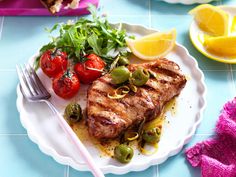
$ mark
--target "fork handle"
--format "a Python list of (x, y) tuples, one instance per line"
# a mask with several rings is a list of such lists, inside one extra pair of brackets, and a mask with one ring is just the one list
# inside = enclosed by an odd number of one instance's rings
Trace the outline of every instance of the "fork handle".
[(94, 177), (105, 177), (101, 170), (98, 168), (93, 159), (85, 147), (77, 136), (65, 120), (63, 116), (59, 113), (55, 107), (50, 101), (46, 100), (45, 101), (53, 112), (57, 115), (56, 118), (57, 116), (60, 125), (65, 131), (69, 136), (84, 160), (90, 169)]

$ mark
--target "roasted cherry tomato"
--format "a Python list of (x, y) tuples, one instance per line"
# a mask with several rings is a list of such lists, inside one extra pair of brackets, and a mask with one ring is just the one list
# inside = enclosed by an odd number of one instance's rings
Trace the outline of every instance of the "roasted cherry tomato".
[(79, 90), (80, 87), (80, 83), (78, 78), (76, 74), (75, 73), (68, 70), (64, 72), (62, 72), (56, 76), (53, 80), (52, 86), (55, 93), (62, 98), (67, 99), (71, 98), (76, 95)]
[(83, 83), (87, 84), (92, 82), (101, 76), (103, 70), (105, 66), (105, 64), (103, 60), (98, 56), (94, 54), (89, 54), (89, 55), (85, 57), (89, 60), (84, 61), (86, 62), (81, 63), (77, 63), (74, 68), (74, 69), (78, 76), (80, 81)]
[(61, 72), (66, 70), (68, 64), (67, 55), (66, 53), (59, 50), (46, 50), (48, 51), (44, 52), (40, 58), (40, 66), (44, 73), (49, 77), (54, 77), (60, 73)]

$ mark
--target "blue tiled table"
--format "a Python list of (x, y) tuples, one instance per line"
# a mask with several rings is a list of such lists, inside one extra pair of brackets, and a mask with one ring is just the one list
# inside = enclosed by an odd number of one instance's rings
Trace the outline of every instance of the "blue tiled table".
[[(69, 167), (61, 165), (56, 162), (50, 157), (42, 153), (35, 144), (30, 141), (24, 129), (20, 124), (19, 117), (15, 104), (16, 100), (16, 86), (18, 81), (15, 69), (15, 64), (25, 62), (37, 51), (39, 47), (48, 41), (48, 35), (42, 30), (46, 27), (50, 27), (55, 23), (77, 18), (78, 17), (0, 17), (0, 177), (91, 177), (92, 175), (88, 172), (82, 172), (76, 171)], [(187, 47), (189, 51), (197, 60), (206, 77), (206, 84), (208, 89), (207, 102), (208, 102), (203, 121), (191, 141), (185, 148), (192, 145), (197, 142), (205, 139), (214, 134), (214, 126), (222, 106), (226, 101), (233, 98), (236, 93), (236, 66), (214, 62), (208, 59), (199, 53), (192, 45), (188, 36), (188, 28), (192, 18), (186, 13), (196, 5), (189, 6), (168, 4), (157, 0), (101, 0), (100, 5), (100, 10), (108, 15), (109, 20), (113, 22), (123, 21), (147, 26), (162, 30), (167, 30), (174, 27), (177, 29), (178, 35), (177, 41)], [(141, 172), (133, 172), (123, 175), (125, 177), (194, 177), (200, 176), (200, 171), (191, 167), (187, 164), (182, 150), (178, 155), (170, 158), (164, 163), (158, 166), (153, 166), (146, 170)], [(221, 0), (212, 4), (227, 4), (236, 5), (235, 0)], [(117, 175), (108, 174), (107, 177), (114, 177)]]

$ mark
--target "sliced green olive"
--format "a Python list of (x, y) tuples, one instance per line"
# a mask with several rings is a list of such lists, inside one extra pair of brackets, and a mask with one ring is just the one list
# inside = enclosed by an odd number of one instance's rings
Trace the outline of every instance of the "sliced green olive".
[(120, 66), (116, 68), (114, 68), (111, 72), (112, 82), (115, 84), (120, 84), (125, 82), (129, 79), (131, 74), (129, 70), (124, 66)]
[(128, 58), (121, 56), (120, 55), (119, 62), (118, 60), (119, 65), (128, 65), (130, 62)]
[(146, 130), (144, 131), (142, 137), (145, 142), (153, 144), (159, 142), (161, 133), (161, 129), (156, 127), (148, 130)]
[(76, 103), (71, 103), (66, 106), (64, 114), (67, 119), (68, 120), (74, 123), (74, 122), (78, 122), (81, 118), (82, 120), (82, 111), (80, 105)]
[(119, 144), (121, 145), (116, 146), (114, 152), (114, 156), (118, 161), (122, 163), (126, 163), (130, 162), (132, 158), (134, 153), (132, 148), (124, 144)]
[(148, 80), (150, 76), (149, 72), (145, 69), (141, 68), (139, 68), (132, 73), (132, 78), (131, 76), (130, 82), (136, 86), (141, 86), (145, 84)]

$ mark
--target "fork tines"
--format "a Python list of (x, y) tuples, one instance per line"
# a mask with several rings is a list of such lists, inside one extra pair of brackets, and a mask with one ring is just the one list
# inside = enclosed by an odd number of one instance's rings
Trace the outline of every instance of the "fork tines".
[(31, 64), (25, 64), (23, 65), (17, 65), (16, 68), (17, 72), (20, 82), (20, 87), (21, 91), (26, 98), (30, 100), (48, 99), (50, 96), (49, 92), (47, 91), (40, 80), (35, 71), (30, 65)]

